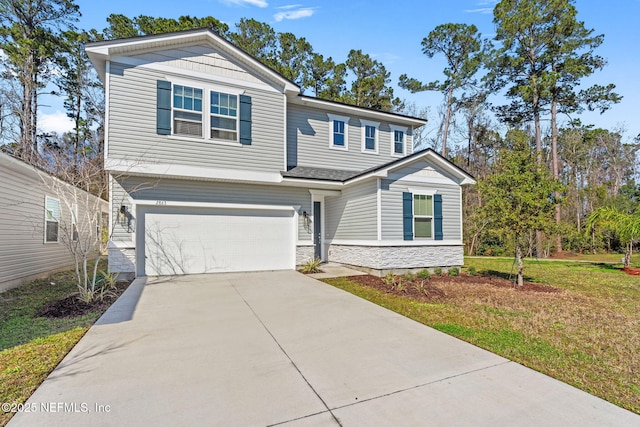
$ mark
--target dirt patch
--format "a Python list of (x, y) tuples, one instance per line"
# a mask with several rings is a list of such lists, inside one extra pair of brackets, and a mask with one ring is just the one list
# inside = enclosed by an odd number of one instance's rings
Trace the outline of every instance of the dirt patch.
[(112, 290), (101, 300), (97, 300), (91, 303), (87, 303), (78, 299), (78, 294), (73, 294), (61, 299), (50, 302), (41, 308), (35, 315), (35, 317), (57, 318), (69, 318), (81, 316), (91, 312), (105, 312), (111, 305), (127, 288), (132, 281), (121, 281), (116, 283), (116, 288)]
[(562, 251), (560, 252), (556, 252), (551, 254), (549, 257), (553, 259), (563, 259), (579, 257), (580, 255), (576, 253), (566, 251)]
[(513, 281), (502, 278), (491, 276), (473, 276), (462, 274), (458, 276), (432, 276), (428, 279), (422, 279), (418, 277), (412, 280), (408, 280), (405, 276), (397, 276), (396, 281), (392, 284), (387, 284), (383, 278), (369, 275), (355, 276), (348, 277), (349, 280), (356, 282), (362, 285), (377, 289), (385, 293), (409, 297), (415, 299), (426, 301), (435, 301), (447, 299), (448, 297), (442, 285), (457, 284), (467, 286), (488, 286), (502, 288), (510, 288), (518, 292), (529, 292), (554, 293), (561, 292), (561, 289), (536, 283), (526, 282), (523, 286), (519, 287), (514, 285)]

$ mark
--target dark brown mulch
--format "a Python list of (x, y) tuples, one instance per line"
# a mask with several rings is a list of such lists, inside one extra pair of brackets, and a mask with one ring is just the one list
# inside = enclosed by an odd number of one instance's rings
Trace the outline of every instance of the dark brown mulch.
[(403, 289), (399, 289), (386, 284), (382, 278), (369, 275), (353, 276), (347, 277), (352, 281), (356, 282), (362, 285), (374, 288), (386, 293), (414, 298), (422, 300), (433, 301), (447, 298), (446, 294), (438, 285), (444, 283), (450, 283), (461, 284), (469, 286), (487, 285), (502, 288), (510, 288), (520, 292), (537, 292), (550, 293), (561, 292), (561, 289), (549, 286), (529, 282), (525, 282), (522, 287), (515, 286), (513, 281), (502, 278), (491, 276), (473, 276), (462, 274), (458, 276), (432, 276), (428, 279), (417, 278), (411, 282), (402, 277)]
[(111, 305), (128, 287), (131, 281), (118, 281), (114, 290), (110, 290), (110, 294), (106, 295), (102, 301), (97, 300), (92, 303), (87, 303), (79, 300), (77, 294), (73, 294), (61, 299), (50, 302), (44, 306), (36, 313), (35, 317), (58, 318), (70, 318), (84, 315), (90, 312), (105, 312)]

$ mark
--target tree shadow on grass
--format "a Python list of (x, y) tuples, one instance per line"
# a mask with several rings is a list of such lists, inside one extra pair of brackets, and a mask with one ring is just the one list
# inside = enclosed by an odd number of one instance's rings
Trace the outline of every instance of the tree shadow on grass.
[[(494, 270), (481, 270), (480, 273), (484, 276), (491, 276), (500, 278), (505, 279), (511, 281), (515, 283), (517, 279), (517, 274), (515, 271), (512, 273), (508, 273), (500, 271)], [(525, 274), (523, 277), (525, 282), (531, 282), (536, 283), (533, 277), (529, 276)]]

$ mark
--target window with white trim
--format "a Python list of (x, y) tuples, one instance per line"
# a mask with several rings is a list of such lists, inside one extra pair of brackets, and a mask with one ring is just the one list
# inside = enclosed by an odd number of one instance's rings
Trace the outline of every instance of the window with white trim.
[(349, 117), (333, 115), (334, 114), (328, 114), (329, 118), (330, 132), (330, 147), (335, 149), (348, 150), (348, 127)]
[(238, 128), (237, 124), (238, 110), (238, 96), (216, 91), (210, 91), (210, 137), (213, 139), (222, 139), (232, 141), (237, 141), (238, 137)]
[(394, 143), (393, 148), (394, 154), (404, 154), (404, 131), (394, 130)]
[(71, 238), (73, 242), (78, 241), (79, 237), (77, 225), (78, 209), (78, 208), (77, 204), (73, 203), (71, 207)]
[(60, 204), (59, 200), (46, 196), (45, 199), (45, 228), (44, 239), (45, 243), (59, 242), (59, 232), (60, 210)]
[(415, 238), (433, 238), (433, 196), (424, 194), (413, 194), (413, 219), (414, 227), (413, 234)]
[(203, 93), (203, 89), (179, 85), (173, 85), (173, 133), (177, 135), (185, 135), (189, 136), (202, 137), (203, 105), (203, 101), (202, 97)]
[(362, 134), (362, 152), (374, 153), (377, 154), (378, 152), (379, 128), (379, 123), (370, 121), (362, 120), (361, 118)]

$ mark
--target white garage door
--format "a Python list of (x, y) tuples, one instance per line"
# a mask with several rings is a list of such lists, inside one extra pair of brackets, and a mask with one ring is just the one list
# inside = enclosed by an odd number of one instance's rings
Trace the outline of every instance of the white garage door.
[(138, 229), (144, 232), (144, 271), (139, 274), (158, 275), (194, 274), (224, 272), (291, 269), (295, 267), (294, 252), (295, 244), (294, 237), (293, 210), (220, 209), (158, 207), (145, 207), (138, 213)]

